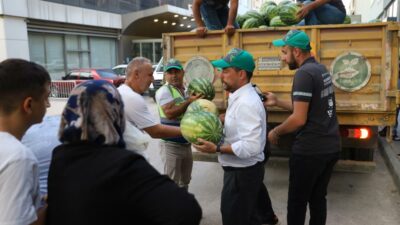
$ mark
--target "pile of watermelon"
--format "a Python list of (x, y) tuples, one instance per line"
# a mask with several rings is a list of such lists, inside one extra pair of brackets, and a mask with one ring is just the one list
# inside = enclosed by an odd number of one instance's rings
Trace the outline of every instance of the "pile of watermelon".
[(216, 144), (220, 142), (223, 134), (223, 127), (221, 122), (218, 117), (219, 113), (217, 108), (215, 104), (209, 100), (203, 99), (198, 99), (190, 104), (184, 116), (181, 121), (180, 126), (183, 137), (188, 141), (192, 143), (198, 144), (197, 138), (201, 138), (205, 140), (210, 141)]
[(247, 12), (243, 15), (237, 16), (237, 21), (242, 29), (265, 28), (269, 26), (273, 27), (295, 25), (301, 21), (297, 17), (297, 13), (301, 7), (293, 1), (287, 0), (285, 1), (281, 1), (278, 5), (273, 1), (267, 1), (262, 4), (260, 8), (259, 12), (252, 10)]

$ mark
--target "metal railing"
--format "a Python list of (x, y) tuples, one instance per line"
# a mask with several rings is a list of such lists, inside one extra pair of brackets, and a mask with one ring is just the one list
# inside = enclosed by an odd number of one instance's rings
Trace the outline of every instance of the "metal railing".
[(68, 98), (72, 89), (77, 85), (76, 81), (66, 81), (59, 80), (55, 81), (52, 81), (50, 87), (50, 97), (53, 98)]

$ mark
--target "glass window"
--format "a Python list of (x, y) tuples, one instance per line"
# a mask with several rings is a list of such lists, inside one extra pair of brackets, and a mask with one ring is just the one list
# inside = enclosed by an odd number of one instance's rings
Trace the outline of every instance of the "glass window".
[(30, 60), (41, 65), (45, 65), (45, 55), (44, 38), (42, 35), (33, 33), (30, 33), (29, 36), (29, 44)]
[(104, 38), (95, 37), (91, 37), (90, 40), (90, 49), (91, 53), (90, 56), (91, 66), (94, 68), (110, 68), (116, 65), (116, 43), (114, 39)]
[(113, 78), (111, 79), (117, 78), (117, 76), (113, 70), (111, 69), (99, 69), (95, 71), (103, 78)]
[(154, 44), (155, 50), (154, 63), (155, 63), (159, 62), (162, 56), (162, 53), (161, 42), (155, 42)]
[(152, 61), (154, 61), (153, 56), (153, 42), (149, 42), (151, 43), (142, 43), (142, 56), (147, 58), (151, 60)]
[(62, 35), (46, 35), (45, 42), (46, 67), (46, 68), (50, 74), (51, 74), (53, 79), (59, 79), (65, 74), (64, 65), (64, 55), (63, 40)]

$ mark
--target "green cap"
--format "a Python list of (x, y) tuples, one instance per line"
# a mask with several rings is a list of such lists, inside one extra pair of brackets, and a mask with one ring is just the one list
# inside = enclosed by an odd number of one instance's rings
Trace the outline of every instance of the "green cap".
[(244, 50), (238, 48), (234, 48), (229, 51), (229, 53), (223, 58), (218, 60), (212, 61), (212, 65), (215, 67), (225, 69), (223, 68), (234, 67), (250, 72), (253, 72), (255, 68), (255, 65), (253, 57), (250, 53)]
[(304, 31), (296, 30), (290, 30), (285, 36), (283, 39), (279, 39), (275, 40), (272, 42), (274, 46), (279, 46), (279, 47), (287, 45), (293, 47), (295, 47), (306, 50), (311, 50), (310, 42), (309, 38), (305, 32)]
[(177, 59), (173, 58), (172, 58), (168, 60), (167, 63), (164, 67), (164, 72), (165, 72), (173, 68), (180, 70), (183, 70), (182, 64)]

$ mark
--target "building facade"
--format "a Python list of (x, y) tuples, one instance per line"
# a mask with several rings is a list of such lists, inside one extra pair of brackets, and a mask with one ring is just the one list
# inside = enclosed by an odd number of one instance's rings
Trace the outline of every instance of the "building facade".
[[(103, 67), (110, 68), (121, 63), (125, 63), (135, 56), (144, 56), (157, 63), (162, 55), (161, 37), (162, 33), (169, 32), (190, 31), (196, 27), (192, 17), (191, 6), (192, 0), (53, 0), (0, 0), (0, 61), (9, 58), (22, 58), (34, 61), (46, 67), (50, 73), (53, 79), (59, 79), (71, 69), (82, 68), (94, 68)], [(240, 1), (239, 13), (243, 13), (261, 4), (262, 0), (246, 0)]]

